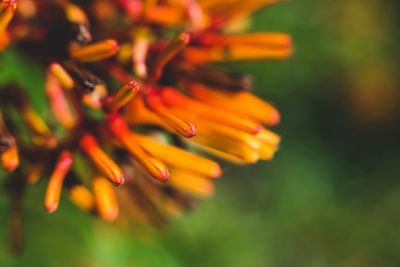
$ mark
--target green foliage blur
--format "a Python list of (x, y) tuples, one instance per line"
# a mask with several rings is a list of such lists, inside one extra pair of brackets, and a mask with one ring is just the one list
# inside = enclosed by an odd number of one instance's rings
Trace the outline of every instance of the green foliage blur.
[[(27, 189), (24, 205), (24, 224), (25, 250), (21, 257), (9, 254), (6, 221), (8, 209), (6, 192), (2, 188), (0, 195), (0, 216), (3, 226), (0, 232), (0, 266), (81, 267), (169, 266), (270, 267), (292, 266), (317, 267), (343, 266), (354, 267), (400, 266), (400, 176), (400, 95), (399, 12), (400, 4), (397, 0), (305, 1), (292, 1), (264, 10), (256, 15), (252, 31), (266, 30), (288, 32), (292, 35), (296, 49), (295, 54), (289, 61), (273, 62), (242, 63), (231, 66), (232, 70), (251, 73), (256, 80), (256, 93), (279, 107), (283, 116), (282, 124), (276, 130), (284, 140), (274, 161), (246, 167), (224, 166), (225, 174), (217, 183), (216, 196), (200, 204), (197, 209), (174, 221), (164, 231), (142, 234), (134, 229), (122, 229), (83, 213), (67, 201), (63, 201), (59, 211), (54, 214), (47, 214), (42, 207), (44, 184)], [(45, 114), (49, 112), (43, 102), (42, 84), (44, 76), (35, 64), (11, 48), (0, 56), (0, 82), (15, 80), (29, 88), (36, 107)]]

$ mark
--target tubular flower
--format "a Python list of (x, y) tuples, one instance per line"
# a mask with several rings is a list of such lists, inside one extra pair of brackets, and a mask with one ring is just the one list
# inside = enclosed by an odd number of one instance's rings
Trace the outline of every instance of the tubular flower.
[(253, 12), (280, 1), (276, 0), (225, 1), (209, 0), (164, 0), (160, 1), (134, 0), (98, 0), (70, 2), (66, 0), (20, 0), (17, 6), (16, 0), (3, 0), (0, 5), (0, 49), (5, 49), (9, 43), (47, 67), (43, 71), (45, 78), (44, 88), (54, 118), (46, 121), (32, 105), (25, 89), (13, 84), (0, 88), (0, 156), (2, 168), (11, 173), (9, 180), (18, 178), (18, 185), (34, 184), (42, 178), (48, 183), (43, 205), (48, 212), (56, 212), (63, 191), (78, 207), (110, 221), (116, 219), (118, 215), (141, 222), (162, 225), (165, 219), (192, 206), (194, 199), (210, 196), (214, 191), (213, 180), (221, 175), (221, 168), (214, 158), (237, 164), (248, 164), (263, 160), (271, 160), (278, 148), (280, 137), (266, 128), (280, 123), (280, 116), (275, 107), (251, 93), (252, 83), (249, 77), (219, 70), (213, 63), (287, 58), (292, 53), (291, 38), (283, 33), (237, 33)]

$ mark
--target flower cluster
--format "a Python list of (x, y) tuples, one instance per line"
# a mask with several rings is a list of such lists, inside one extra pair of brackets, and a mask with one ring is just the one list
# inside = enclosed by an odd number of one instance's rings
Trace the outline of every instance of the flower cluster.
[[(290, 37), (282, 33), (239, 33), (249, 20), (252, 13), (278, 0), (158, 0), (96, 0), (71, 2), (67, 0), (18, 0), (18, 8), (15, 0), (2, 0), (0, 7), (0, 49), (5, 49), (10, 44), (32, 57), (44, 67), (45, 87), (53, 117), (45, 120), (33, 107), (26, 91), (13, 83), (0, 88), (0, 154), (2, 167), (11, 174), (8, 183), (14, 195), (21, 195), (22, 187), (44, 178), (48, 183), (43, 205), (48, 212), (55, 212), (58, 207), (61, 193), (64, 189), (70, 200), (83, 210), (96, 214), (105, 220), (114, 220), (119, 215), (140, 222), (160, 225), (169, 217), (191, 207), (195, 199), (211, 195), (214, 189), (213, 180), (221, 175), (221, 168), (216, 158), (237, 164), (249, 164), (273, 158), (281, 138), (265, 127), (276, 125), (280, 119), (279, 113), (273, 106), (251, 94), (252, 84), (250, 77), (219, 70), (218, 63), (250, 60), (283, 59), (289, 56), (292, 50)], [(120, 211), (118, 202), (125, 208)]]

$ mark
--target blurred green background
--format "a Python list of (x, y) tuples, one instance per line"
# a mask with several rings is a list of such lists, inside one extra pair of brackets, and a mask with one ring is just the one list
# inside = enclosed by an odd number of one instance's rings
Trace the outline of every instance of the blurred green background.
[[(225, 266), (229, 267), (332, 266), (400, 266), (400, 183), (399, 179), (400, 167), (400, 113), (399, 48), (400, 2), (395, 0), (308, 1), (304, 0), (278, 5), (258, 13), (254, 20), (253, 31), (262, 30), (289, 32), (293, 37), (296, 48), (295, 54), (289, 61), (238, 64), (231, 66), (233, 70), (252, 73), (256, 81), (256, 93), (276, 104), (281, 110), (283, 122), (276, 130), (283, 136), (282, 146), (274, 161), (246, 167), (224, 166), (225, 174), (217, 183), (217, 194), (211, 199), (203, 202), (196, 210), (173, 222), (162, 232), (142, 235), (102, 222), (83, 213), (65, 200), (57, 213), (49, 215), (42, 208), (43, 186), (29, 188), (24, 206), (24, 229), (26, 249), (21, 257), (9, 255), (6, 230), (7, 200), (4, 189), (0, 194), (0, 215), (4, 226), (0, 232), (0, 266), (94, 266)], [(28, 60), (18, 55), (11, 49), (0, 57), (0, 81), (15, 78), (37, 92), (41, 82), (41, 72)], [(34, 105), (43, 108), (38, 98)]]

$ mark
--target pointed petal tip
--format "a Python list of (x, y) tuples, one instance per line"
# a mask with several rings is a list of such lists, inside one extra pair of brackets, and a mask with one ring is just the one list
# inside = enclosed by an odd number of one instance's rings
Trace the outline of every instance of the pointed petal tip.
[(281, 116), (278, 110), (274, 109), (276, 110), (271, 111), (269, 121), (270, 119), (269, 123), (271, 126), (275, 126), (279, 124), (281, 121)]
[(121, 185), (125, 184), (125, 178), (122, 176), (118, 177), (115, 177), (115, 178), (112, 182), (113, 185), (117, 187)]
[(118, 210), (111, 210), (106, 213), (102, 214), (102, 219), (108, 222), (112, 222), (116, 220), (118, 216), (119, 213)]
[(56, 203), (46, 203), (44, 207), (48, 213), (54, 213), (58, 208), (58, 204)]
[(164, 183), (168, 181), (169, 179), (170, 174), (168, 170), (168, 169), (161, 171), (159, 176), (157, 178), (159, 181)]
[(211, 178), (217, 179), (218, 178), (222, 175), (222, 169), (218, 164), (213, 171)]
[(184, 137), (189, 138), (195, 137), (197, 135), (197, 131), (198, 131), (196, 126), (192, 123), (188, 121), (187, 122), (187, 126), (185, 130), (181, 133)]
[(10, 162), (6, 165), (4, 165), (5, 170), (9, 172), (13, 172), (17, 169), (19, 165), (19, 161), (13, 161), (15, 162)]

